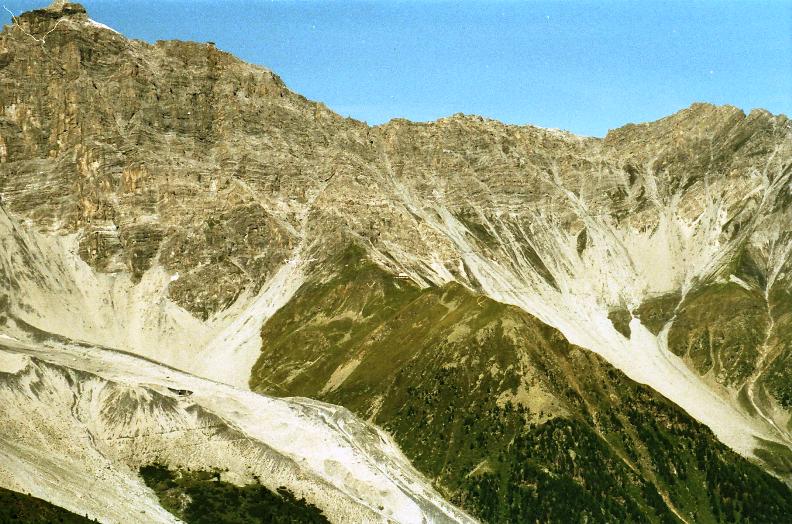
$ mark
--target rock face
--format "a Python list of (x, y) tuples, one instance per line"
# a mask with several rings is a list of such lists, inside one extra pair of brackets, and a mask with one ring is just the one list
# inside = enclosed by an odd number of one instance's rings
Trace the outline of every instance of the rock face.
[[(449, 496), (489, 520), (574, 518), (525, 498), (484, 505), (500, 471), (504, 493), (528, 482), (541, 494), (560, 493), (559, 478), (589, 499), (574, 511), (594, 519), (690, 519), (756, 515), (755, 507), (784, 508), (758, 499), (737, 508), (721, 483), (724, 471), (711, 470), (707, 492), (684, 498), (697, 478), (680, 478), (683, 467), (702, 469), (704, 459), (729, 463), (747, 479), (765, 475), (714, 441), (694, 419), (709, 427), (723, 444), (785, 480), (792, 480), (792, 261), (792, 123), (783, 115), (698, 104), (657, 122), (624, 126), (599, 139), (459, 114), (427, 124), (396, 120), (375, 128), (343, 117), (290, 91), (273, 72), (244, 63), (208, 44), (133, 41), (90, 19), (81, 6), (67, 3), (22, 15), (0, 37), (0, 330), (20, 340), (71, 339), (132, 352), (210, 379), (280, 395), (309, 395), (340, 403), (390, 429), (414, 462)], [(516, 407), (527, 412), (505, 416), (503, 434), (523, 435), (524, 449), (560, 444), (568, 432), (582, 431), (605, 448), (578, 447), (575, 456), (588, 453), (613, 474), (605, 485), (641, 485), (641, 492), (623, 491), (631, 509), (594, 513), (597, 481), (548, 451), (536, 466), (555, 473), (530, 477), (512, 461), (489, 456), (488, 446), (511, 454), (506, 441), (464, 442), (465, 414)], [(443, 461), (433, 451), (451, 425), (468, 453)], [(659, 444), (639, 418), (649, 413), (671, 420), (661, 432), (684, 428)], [(460, 403), (436, 402), (447, 373)], [(680, 457), (690, 447), (702, 450), (686, 467)], [(420, 409), (428, 428), (406, 422)], [(612, 436), (602, 414), (620, 421)], [(415, 412), (399, 412), (401, 401)]]

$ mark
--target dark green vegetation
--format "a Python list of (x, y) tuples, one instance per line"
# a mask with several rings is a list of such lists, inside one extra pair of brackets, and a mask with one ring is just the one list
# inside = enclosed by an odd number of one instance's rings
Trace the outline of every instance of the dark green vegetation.
[(79, 524), (96, 522), (85, 517), (78, 515), (38, 498), (6, 489), (0, 487), (0, 523), (50, 524)]
[(757, 439), (760, 441), (758, 447), (753, 450), (756, 456), (764, 460), (771, 470), (779, 474), (787, 477), (792, 476), (792, 450), (785, 446), (776, 442), (769, 441), (762, 439)]
[[(673, 294), (662, 295), (649, 300), (641, 304), (634, 312), (634, 314), (648, 330), (657, 335), (668, 321), (673, 317), (675, 310), (681, 299), (680, 294), (672, 293)], [(629, 311), (625, 309), (616, 309), (609, 312), (609, 317), (616, 329), (626, 337), (630, 338), (631, 332), (629, 325), (631, 318)]]
[[(760, 382), (764, 387), (781, 406), (788, 409), (792, 408), (792, 292), (779, 289), (770, 294), (770, 310), (773, 320), (773, 331), (767, 339), (767, 352), (769, 356), (766, 360), (766, 373)], [(792, 428), (792, 418), (787, 426)]]
[[(668, 334), (669, 349), (682, 358), (698, 373), (735, 391), (742, 407), (750, 413), (756, 413), (757, 406), (766, 413), (771, 413), (778, 407), (785, 409), (792, 407), (792, 294), (777, 284), (766, 297), (763, 290), (766, 284), (764, 275), (743, 255), (728, 270), (739, 276), (743, 284), (723, 278), (719, 281), (700, 284), (683, 298), (677, 294), (665, 295), (646, 301), (634, 313), (656, 335), (667, 322), (672, 320)], [(758, 455), (779, 474), (788, 474), (792, 469), (788, 463), (789, 450), (759, 448)], [(630, 335), (629, 323), (631, 315), (625, 310), (618, 309), (611, 312), (609, 316), (617, 330), (626, 336)], [(784, 423), (792, 430), (792, 418)], [(782, 415), (775, 423), (784, 424)]]
[(296, 499), (294, 495), (284, 487), (274, 492), (259, 484), (253, 484), (242, 487), (220, 480), (220, 472), (171, 470), (163, 465), (155, 464), (142, 467), (139, 472), (146, 484), (156, 492), (163, 507), (189, 524), (306, 523), (324, 523), (329, 522), (319, 509), (302, 499)]
[(754, 372), (759, 358), (759, 353), (768, 328), (769, 321), (764, 298), (759, 291), (745, 289), (734, 282), (707, 286), (688, 295), (679, 309), (669, 333), (669, 349), (680, 356), (687, 356), (694, 369), (701, 374), (712, 372), (719, 382), (731, 386), (741, 384)]
[[(792, 297), (787, 290), (777, 289), (767, 297), (751, 283), (750, 290), (733, 282), (707, 284), (695, 289), (680, 302), (677, 296), (661, 297), (643, 304), (637, 313), (645, 323), (645, 318), (674, 319), (669, 332), (669, 349), (686, 360), (700, 375), (709, 374), (719, 383), (741, 391), (740, 396), (745, 409), (754, 410), (744, 390), (753, 379), (757, 377), (756, 400), (766, 407), (773, 401), (785, 409), (792, 407)], [(617, 326), (620, 311), (611, 316)], [(659, 328), (650, 324), (647, 326), (654, 331)], [(757, 280), (745, 277), (749, 283)]]
[(492, 301), (455, 284), (422, 290), (389, 275), (364, 258), (358, 249), (350, 248), (331, 265), (340, 271), (308, 284), (264, 326), (262, 355), (253, 370), (251, 387), (274, 394), (309, 396), (340, 404), (388, 429), (409, 458), (449, 499), (487, 522), (577, 521), (602, 522), (636, 521), (677, 522), (674, 511), (695, 522), (751, 521), (776, 523), (792, 513), (792, 494), (786, 486), (719, 443), (710, 431), (654, 391), (635, 383), (595, 355), (569, 344), (559, 332), (516, 308)]

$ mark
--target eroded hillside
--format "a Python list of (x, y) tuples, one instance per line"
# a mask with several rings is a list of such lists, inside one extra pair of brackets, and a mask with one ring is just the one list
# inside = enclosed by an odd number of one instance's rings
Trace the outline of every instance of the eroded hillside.
[[(789, 482), (792, 475), (789, 360), (792, 354), (792, 205), (792, 125), (784, 115), (699, 104), (656, 122), (625, 126), (600, 139), (462, 115), (422, 124), (397, 119), (377, 128), (346, 118), (289, 90), (272, 71), (242, 62), (210, 44), (133, 41), (90, 19), (81, 5), (69, 4), (23, 14), (0, 37), (0, 332), (26, 345), (74, 341), (133, 353), (201, 377), (279, 395), (305, 395), (340, 404), (388, 429), (416, 466), (448, 497), (487, 520), (594, 518), (722, 521), (736, 516), (771, 519), (789, 509), (789, 490), (761, 469)], [(593, 512), (604, 496), (616, 493), (618, 503)], [(570, 492), (578, 505), (563, 507)]]

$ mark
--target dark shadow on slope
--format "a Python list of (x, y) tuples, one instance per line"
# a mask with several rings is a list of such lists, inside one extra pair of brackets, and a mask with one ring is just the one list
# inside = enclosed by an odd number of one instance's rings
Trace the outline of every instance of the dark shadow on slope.
[(91, 523), (96, 521), (74, 513), (38, 498), (3, 488), (0, 488), (0, 522), (10, 524), (16, 523), (35, 524), (84, 524)]
[(220, 471), (196, 471), (172, 470), (159, 464), (140, 467), (140, 474), (147, 485), (155, 491), (163, 507), (188, 524), (279, 524), (330, 523), (319, 509), (303, 499), (297, 499), (285, 486), (274, 492), (258, 483), (242, 486), (238, 486), (221, 480)]

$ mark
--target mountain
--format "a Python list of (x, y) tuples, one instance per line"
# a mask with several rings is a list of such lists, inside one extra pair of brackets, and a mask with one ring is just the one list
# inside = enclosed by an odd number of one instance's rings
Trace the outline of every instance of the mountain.
[[(767, 522), (782, 519), (790, 504), (789, 489), (734, 454), (708, 430), (662, 396), (626, 377), (597, 355), (570, 344), (561, 333), (522, 310), (476, 294), (455, 283), (422, 289), (391, 276), (351, 249), (335, 265), (345, 269), (327, 281), (306, 284), (264, 325), (262, 355), (252, 372), (251, 384), (256, 390), (313, 397), (345, 406), (388, 430), (417, 467), (437, 483), (449, 499), (489, 522), (643, 521), (733, 521), (739, 518)], [(735, 493), (745, 493), (745, 499), (736, 500)]]
[(84, 517), (69, 512), (40, 499), (2, 488), (0, 488), (0, 513), (4, 522), (26, 522), (46, 524), (53, 522), (58, 522), (66, 524), (86, 524), (92, 521)]
[(3, 350), (0, 383), (3, 425), (0, 435), (3, 487), (30, 493), (68, 509), (107, 522), (177, 522), (136, 472), (163, 462), (178, 470), (216, 472), (224, 481), (242, 485), (261, 485), (273, 493), (282, 487), (320, 509), (326, 516), (336, 522), (393, 520), (402, 522), (441, 521), (472, 522), (471, 518), (447, 504), (410, 465), (387, 434), (355, 418), (345, 409), (308, 399), (275, 399), (202, 379), (130, 354), (82, 344), (43, 338), (34, 346), (6, 337), (0, 344)]
[[(289, 90), (272, 71), (242, 62), (210, 44), (134, 41), (90, 19), (82, 6), (67, 3), (23, 14), (0, 35), (0, 309), (4, 438), (4, 453), (15, 468), (0, 469), (0, 484), (104, 521), (175, 518), (159, 503), (171, 495), (150, 490), (138, 468), (173, 468), (153, 486), (209, 493), (186, 469), (221, 472), (223, 482), (253, 490), (257, 480), (272, 494), (281, 486), (334, 521), (362, 520), (607, 521), (780, 521), (792, 511), (792, 323), (792, 191), (792, 124), (785, 116), (700, 103), (656, 122), (621, 127), (601, 139), (457, 114), (428, 124), (397, 120), (375, 127), (342, 116)], [(106, 466), (100, 489), (85, 480)]]

